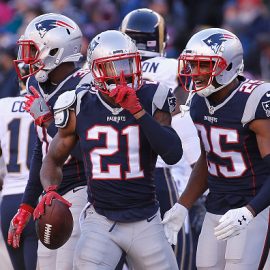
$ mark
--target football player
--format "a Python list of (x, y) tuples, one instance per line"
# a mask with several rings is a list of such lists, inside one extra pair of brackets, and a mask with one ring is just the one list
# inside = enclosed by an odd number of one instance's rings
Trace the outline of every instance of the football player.
[[(33, 144), (32, 142), (35, 137), (35, 130), (33, 120), (31, 116), (24, 110), (25, 100), (25, 81), (20, 81), (21, 96), (15, 97), (9, 97), (0, 99), (0, 104), (1, 108), (0, 115), (1, 119), (0, 124), (0, 142), (1, 152), (6, 170), (3, 180), (3, 184), (1, 208), (0, 216), (2, 232), (6, 245), (10, 223), (18, 208), (20, 206), (22, 213), (28, 211), (28, 205), (21, 203), (23, 195), (29, 176), (30, 163), (33, 150)], [(11, 247), (7, 245), (8, 253), (12, 263), (13, 269), (18, 270), (24, 269), (27, 270), (35, 270), (37, 265), (37, 253), (38, 241), (33, 220), (29, 220), (29, 222), (21, 236), (21, 245), (15, 250)], [(0, 263), (1, 269), (10, 269), (4, 264)], [(20, 70), (25, 71), (24, 65), (20, 65)]]
[[(168, 38), (165, 21), (161, 15), (151, 9), (141, 8), (132, 11), (125, 16), (120, 26), (120, 30), (130, 36), (135, 42), (142, 58), (142, 75), (145, 80), (162, 82), (168, 86), (175, 94), (178, 98), (178, 102), (183, 104), (186, 100), (183, 96), (184, 91), (179, 87), (178, 72), (178, 63), (177, 59), (169, 58), (166, 57), (166, 46)], [(188, 112), (183, 115), (175, 114), (172, 119), (172, 126), (176, 131), (181, 139), (183, 150), (183, 157), (180, 162), (172, 166), (166, 164), (159, 156), (157, 160), (154, 177), (156, 188), (157, 198), (160, 204), (161, 217), (163, 218), (165, 212), (172, 207), (179, 197), (178, 192), (180, 193), (186, 185), (186, 180), (191, 171), (191, 167), (198, 159), (200, 152), (199, 140), (197, 132)], [(179, 267), (184, 267), (185, 270), (191, 269), (191, 265), (193, 250), (192, 242), (190, 242), (189, 225), (178, 234), (178, 241), (175, 247), (176, 254)]]
[(206, 200), (206, 207), (207, 211), (199, 239), (196, 259), (197, 269), (229, 269), (248, 270), (257, 269), (262, 255), (266, 238), (269, 217), (270, 161), (270, 84), (264, 82), (243, 77), (243, 50), (242, 45), (237, 36), (227, 30), (216, 28), (210, 28), (200, 31), (192, 36), (179, 58), (179, 67), (180, 79), (185, 89), (191, 91), (194, 95), (191, 102), (190, 114), (200, 135), (201, 143), (201, 155), (193, 170), (187, 186), (179, 200), (165, 215), (163, 221), (165, 228), (165, 232), (169, 242), (174, 243), (178, 232), (182, 225), (187, 211), (201, 194), (209, 187), (209, 193)]
[(140, 57), (135, 44), (126, 34), (113, 30), (99, 33), (91, 42), (88, 49), (88, 63), (94, 79), (95, 88), (91, 90), (91, 85), (84, 85), (72, 92), (74, 99), (67, 99), (64, 94), (58, 99), (54, 107), (55, 115), (55, 122), (59, 129), (44, 160), (41, 171), (41, 180), (46, 193), (34, 212), (35, 219), (44, 213), (42, 209), (47, 198), (58, 197), (57, 188), (61, 181), (61, 166), (73, 147), (79, 140), (82, 148), (88, 175), (89, 190), (91, 194), (88, 205), (81, 217), (81, 229), (82, 233), (76, 248), (74, 264), (74, 269), (114, 269), (122, 254), (122, 251), (126, 252), (129, 265), (135, 269), (178, 269), (176, 258), (165, 236), (161, 221), (158, 203), (156, 199), (153, 176), (156, 160), (158, 154), (169, 164), (173, 164), (180, 160), (182, 153), (181, 141), (175, 131), (170, 127), (171, 113), (175, 107), (175, 98), (166, 86), (158, 83), (150, 82), (142, 82)]
[[(59, 14), (49, 13), (34, 18), (28, 25), (23, 35), (18, 42), (19, 47), (18, 58), (15, 62), (19, 78), (27, 78), (27, 90), (29, 93), (26, 100), (26, 108), (34, 118), (37, 129), (37, 135), (30, 172), (30, 175), (22, 201), (22, 203), (12, 221), (10, 227), (8, 243), (16, 249), (19, 245), (20, 237), (31, 216), (43, 189), (41, 184), (39, 175), (42, 161), (48, 150), (51, 141), (57, 132), (57, 129), (54, 124), (51, 110), (58, 96), (68, 90), (75, 89), (77, 85), (91, 81), (91, 76), (88, 70), (83, 70), (76, 67), (76, 62), (78, 62), (81, 56), (80, 50), (81, 48), (82, 34), (80, 29), (74, 21), (65, 16)], [(83, 159), (79, 144), (77, 144), (74, 148), (63, 166), (63, 182), (58, 186), (58, 191), (62, 196), (72, 204), (70, 209), (72, 213), (74, 221), (74, 227), (71, 237), (65, 245), (57, 250), (49, 250), (40, 243), (38, 249), (38, 255), (39, 267), (44, 270), (63, 269), (72, 269), (74, 249), (79, 238), (80, 232), (78, 219), (81, 211), (87, 202), (86, 179), (83, 163)], [(18, 67), (22, 63), (28, 64), (29, 68), (27, 75), (22, 74)]]

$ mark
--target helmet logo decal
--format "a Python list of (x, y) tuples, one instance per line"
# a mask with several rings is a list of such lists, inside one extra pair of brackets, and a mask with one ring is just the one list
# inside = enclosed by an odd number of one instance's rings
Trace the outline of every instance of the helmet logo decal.
[(218, 34), (214, 34), (203, 40), (204, 43), (208, 46), (216, 53), (218, 53), (219, 50), (223, 43), (224, 42), (230, 39), (232, 39), (235, 37), (233, 36), (228, 34), (224, 34), (216, 33)]
[(45, 20), (35, 24), (36, 29), (39, 31), (39, 34), (42, 39), (48, 31), (57, 27), (62, 27), (67, 28), (74, 29), (74, 27), (62, 21), (58, 20)]
[(91, 52), (92, 51), (93, 51), (99, 43), (95, 40), (94, 40), (90, 43), (89, 47), (91, 48), (89, 48)]
[(93, 52), (97, 45), (99, 45), (99, 42), (95, 41), (97, 40), (92, 40), (89, 45), (88, 51), (88, 55), (87, 58), (89, 62), (91, 57), (93, 53)]

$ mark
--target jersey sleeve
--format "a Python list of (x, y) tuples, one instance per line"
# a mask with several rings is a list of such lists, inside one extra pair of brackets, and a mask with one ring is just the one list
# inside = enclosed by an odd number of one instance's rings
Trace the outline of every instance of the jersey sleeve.
[(156, 91), (153, 97), (152, 108), (152, 116), (157, 109), (170, 113), (174, 111), (176, 106), (176, 98), (174, 95), (166, 85), (162, 83), (159, 83), (157, 87)]
[(247, 101), (244, 111), (242, 119), (243, 126), (252, 121), (256, 119), (269, 119), (270, 117), (270, 83), (263, 83), (255, 89), (254, 90), (250, 95)]
[(33, 207), (37, 206), (38, 199), (41, 194), (43, 190), (42, 183), (41, 185), (40, 178), (40, 171), (42, 164), (42, 160), (43, 156), (42, 151), (42, 145), (37, 135), (36, 140), (36, 142), (31, 161), (30, 169), (29, 174), (29, 179), (26, 186), (25, 191), (23, 195), (22, 202), (30, 205)]

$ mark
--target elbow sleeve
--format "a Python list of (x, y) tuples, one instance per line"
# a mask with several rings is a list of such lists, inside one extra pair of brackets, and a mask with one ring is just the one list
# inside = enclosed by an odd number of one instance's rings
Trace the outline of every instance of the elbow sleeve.
[(141, 118), (137, 120), (141, 127), (151, 146), (156, 153), (161, 156), (161, 157), (167, 164), (172, 165), (176, 163), (181, 159), (183, 152), (181, 141), (174, 129), (168, 126), (162, 126), (152, 117), (146, 112)]

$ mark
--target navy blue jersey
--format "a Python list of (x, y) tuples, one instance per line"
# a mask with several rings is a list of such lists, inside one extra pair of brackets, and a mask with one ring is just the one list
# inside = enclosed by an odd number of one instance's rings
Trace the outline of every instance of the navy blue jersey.
[[(40, 194), (34, 194), (42, 192), (42, 187), (40, 183), (38, 185), (39, 177), (39, 173), (41, 166), (42, 160), (45, 156), (48, 150), (49, 145), (52, 139), (56, 134), (58, 130), (52, 122), (48, 129), (39, 127), (37, 125), (37, 131), (38, 137), (33, 156), (29, 180), (31, 184), (35, 181), (35, 185), (40, 187), (34, 190), (32, 186), (29, 193), (30, 187), (27, 187), (26, 192), (23, 199), (25, 203), (28, 203), (33, 205), (35, 200)], [(27, 88), (34, 86), (43, 97), (51, 109), (52, 109), (59, 95), (67, 91), (75, 89), (79, 84), (91, 81), (91, 78), (89, 70), (76, 69), (76, 70), (57, 86), (47, 82), (43, 83), (38, 83), (33, 75), (27, 82)], [(63, 167), (63, 179), (57, 191), (62, 195), (75, 187), (85, 185), (87, 184), (81, 150), (78, 142)]]
[[(152, 149), (149, 143), (136, 120), (128, 111), (121, 108), (114, 108), (107, 104), (98, 92), (85, 90), (83, 87), (76, 90), (77, 96), (77, 105), (76, 109), (77, 119), (77, 125), (76, 129), (84, 155), (86, 171), (89, 176), (89, 189), (91, 192), (91, 198), (90, 202), (94, 204), (96, 211), (110, 219), (123, 222), (141, 220), (153, 215), (157, 211), (158, 205), (155, 194), (155, 188), (153, 180), (153, 171), (156, 163), (157, 155)], [(146, 83), (137, 91), (137, 95), (144, 109), (152, 116), (157, 108), (167, 112), (171, 110), (174, 97), (167, 88), (156, 83)]]
[(262, 160), (257, 144), (256, 135), (249, 128), (249, 123), (255, 119), (266, 119), (270, 117), (270, 85), (259, 81), (247, 80), (240, 76), (241, 84), (227, 98), (218, 104), (213, 104), (206, 98), (195, 95), (192, 100), (190, 112), (206, 151), (208, 167), (208, 183), (210, 192), (208, 196), (206, 206), (208, 211), (215, 214), (224, 214), (227, 210), (244, 206), (256, 195), (269, 175), (269, 170)]

